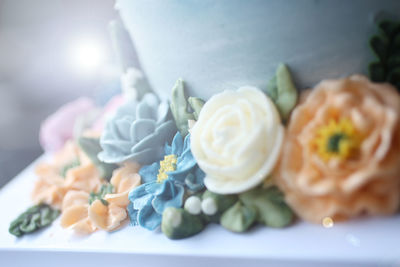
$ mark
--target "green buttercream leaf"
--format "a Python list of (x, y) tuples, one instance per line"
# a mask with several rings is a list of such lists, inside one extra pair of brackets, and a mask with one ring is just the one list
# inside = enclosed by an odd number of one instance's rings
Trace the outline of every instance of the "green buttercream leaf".
[(189, 237), (194, 235), (200, 232), (204, 229), (206, 225), (202, 219), (201, 215), (192, 215), (182, 208), (169, 207), (164, 210), (162, 218), (161, 229), (166, 236), (171, 239), (181, 239)]
[(78, 143), (81, 148), (84, 152), (89, 158), (99, 171), (102, 178), (109, 180), (111, 178), (113, 170), (117, 168), (119, 166), (115, 164), (111, 164), (100, 161), (97, 156), (102, 150), (101, 146), (100, 145), (99, 139), (95, 138), (81, 137), (78, 139)]
[[(172, 90), (172, 97), (170, 107), (177, 127), (182, 136), (185, 137), (189, 132), (188, 120), (196, 120), (198, 117), (201, 109), (204, 104), (204, 101), (198, 98), (190, 97), (187, 101), (185, 94), (184, 84), (182, 79), (178, 79), (175, 84)], [(189, 105), (190, 107), (191, 110), (189, 110)]]
[(269, 97), (273, 100), (277, 107), (283, 120), (288, 120), (290, 113), (296, 105), (298, 97), (298, 93), (296, 88), (293, 82), (290, 72), (288, 68), (285, 64), (280, 64), (277, 69), (276, 75), (272, 78), (267, 86), (266, 92)]
[(257, 215), (257, 210), (252, 206), (245, 206), (238, 200), (235, 205), (232, 206), (222, 214), (221, 218), (220, 223), (223, 227), (231, 231), (236, 232), (243, 232), (250, 228), (251, 225), (256, 221)]
[(391, 37), (397, 34), (400, 30), (400, 23), (388, 20), (385, 20), (378, 23), (378, 26), (385, 36), (387, 36)]
[(113, 185), (108, 183), (109, 184), (103, 184), (99, 192), (95, 193), (96, 192), (91, 192), (89, 198), (89, 204), (91, 204), (96, 200), (100, 200), (106, 207), (108, 204), (108, 203), (104, 198), (106, 194), (112, 194), (114, 190), (114, 189)]
[(207, 216), (208, 220), (212, 222), (219, 223), (220, 221), (221, 215), (228, 209), (236, 203), (238, 199), (237, 195), (222, 195), (214, 193), (210, 191), (206, 190), (202, 195), (202, 199), (204, 200), (208, 198), (212, 198), (215, 202), (217, 206), (217, 212), (216, 214), (211, 216)]
[(276, 75), (274, 75), (269, 82), (267, 86), (267, 91), (266, 91), (268, 96), (275, 102), (278, 98), (278, 94), (277, 79)]
[(389, 58), (388, 63), (389, 70), (390, 69), (394, 69), (400, 67), (400, 52), (397, 54), (395, 54)]
[(60, 212), (54, 209), (50, 206), (46, 204), (40, 204), (31, 207), (19, 216), (13, 221), (11, 223), (9, 227), (9, 233), (10, 233), (18, 237), (34, 232), (44, 227), (49, 225), (59, 216)]
[(67, 164), (62, 167), (60, 171), (60, 175), (65, 178), (68, 171), (69, 170), (76, 167), (80, 165), (80, 162), (78, 158), (74, 160)]
[(392, 84), (398, 88), (400, 88), (400, 67), (398, 67), (391, 70), (388, 75), (388, 82)]
[(389, 48), (389, 43), (387, 39), (383, 37), (379, 36), (373, 36), (370, 40), (370, 45), (375, 54), (380, 60), (381, 61), (386, 61), (387, 56)]
[(194, 97), (190, 97), (189, 96), (188, 101), (193, 111), (194, 119), (197, 120), (199, 116), (201, 110), (205, 103), (202, 99)]
[(369, 69), (370, 77), (373, 81), (377, 82), (381, 82), (385, 81), (386, 77), (386, 73), (384, 65), (383, 65), (379, 62), (372, 62), (371, 64), (370, 62)]
[(371, 79), (376, 82), (389, 82), (400, 90), (400, 82), (399, 78), (398, 69), (400, 66), (400, 23), (398, 22), (385, 20), (377, 24), (380, 30), (378, 34), (373, 36), (370, 40), (370, 45), (373, 51), (377, 58), (377, 62), (370, 63), (369, 68), (369, 75)]
[(188, 133), (188, 120), (194, 120), (194, 115), (188, 111), (188, 103), (185, 96), (183, 81), (182, 79), (178, 79), (174, 86), (172, 90), (172, 96), (171, 103), (170, 107), (177, 127), (182, 136), (185, 137)]
[(393, 42), (393, 51), (395, 55), (396, 53), (399, 54), (400, 50), (400, 34), (398, 34), (394, 37)]
[(254, 207), (257, 211), (257, 221), (271, 227), (284, 227), (288, 225), (292, 222), (294, 216), (293, 213), (284, 200), (284, 197), (277, 187), (272, 187), (268, 188), (256, 188), (252, 190), (246, 192), (239, 195), (239, 198), (244, 205), (248, 207)]

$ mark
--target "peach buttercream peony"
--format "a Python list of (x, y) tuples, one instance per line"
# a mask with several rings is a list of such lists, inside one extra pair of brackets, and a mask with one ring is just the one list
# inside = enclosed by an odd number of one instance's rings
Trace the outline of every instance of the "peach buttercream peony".
[(373, 83), (363, 76), (355, 75), (345, 79), (323, 81), (311, 91), (303, 93), (301, 102), (293, 112), (289, 123), (276, 178), (277, 185), (285, 192), (287, 202), (303, 219), (320, 224), (325, 217), (335, 220), (342, 220), (361, 215), (386, 215), (398, 211), (400, 199), (400, 96), (391, 85)]

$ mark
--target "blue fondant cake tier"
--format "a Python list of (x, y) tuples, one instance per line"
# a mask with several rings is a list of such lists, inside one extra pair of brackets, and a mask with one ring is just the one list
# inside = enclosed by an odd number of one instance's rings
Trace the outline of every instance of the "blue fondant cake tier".
[(372, 33), (376, 31), (374, 22), (382, 17), (388, 16), (392, 18), (400, 15), (400, 0), (354, 0), (350, 1), (314, 0), (289, 1), (275, 0), (188, 0), (184, 1), (178, 0), (163, 1), (153, 0), (117, 0), (117, 8), (135, 44), (141, 65), (155, 91), (167, 98), (175, 81), (180, 77), (185, 80), (189, 94), (207, 99), (212, 95), (225, 89), (236, 89), (247, 84), (264, 89), (281, 61), (290, 66), (299, 89), (314, 85), (323, 79), (341, 77), (356, 73), (365, 73), (372, 56), (368, 46), (368, 39)]

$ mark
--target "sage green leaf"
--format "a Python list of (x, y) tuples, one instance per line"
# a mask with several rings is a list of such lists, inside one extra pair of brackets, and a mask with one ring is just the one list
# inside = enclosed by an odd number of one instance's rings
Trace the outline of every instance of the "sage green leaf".
[(374, 36), (370, 39), (370, 45), (375, 54), (381, 61), (385, 61), (387, 57), (388, 53), (389, 45), (387, 38), (380, 36), (376, 36), (378, 35)]
[(279, 94), (278, 96), (277, 78), (276, 75), (274, 75), (269, 82), (267, 86), (267, 91), (266, 91), (268, 96), (275, 102), (278, 98)]
[(204, 200), (208, 198), (209, 198), (213, 199), (217, 207), (217, 211), (216, 214), (209, 216), (205, 216), (207, 217), (209, 221), (217, 223), (221, 222), (220, 221), (221, 215), (228, 209), (236, 203), (238, 199), (237, 195), (222, 195), (214, 193), (210, 191), (207, 190), (203, 193), (202, 198)]
[(296, 88), (293, 82), (290, 72), (288, 68), (285, 64), (280, 64), (277, 69), (275, 76), (272, 78), (267, 86), (266, 92), (269, 97), (274, 101), (283, 120), (286, 121), (289, 117), (290, 113), (296, 105), (298, 97), (298, 93)]
[(169, 207), (164, 210), (162, 217), (161, 230), (168, 238), (173, 239), (181, 239), (189, 237), (194, 235), (200, 232), (204, 229), (206, 225), (202, 219), (201, 215), (192, 215), (182, 208)]
[(251, 225), (256, 221), (257, 215), (257, 210), (252, 206), (245, 206), (238, 200), (235, 205), (232, 206), (221, 215), (220, 224), (225, 228), (231, 231), (236, 232), (243, 232), (250, 228)]
[(188, 111), (188, 103), (185, 96), (184, 85), (182, 79), (178, 79), (175, 84), (172, 90), (172, 97), (170, 107), (177, 127), (182, 136), (185, 137), (188, 133), (188, 120), (194, 120), (195, 118), (192, 113)]
[(205, 103), (202, 99), (194, 97), (189, 97), (188, 100), (189, 104), (193, 111), (193, 115), (195, 120), (198, 120), (199, 115), (201, 110)]
[(97, 155), (102, 151), (102, 149), (100, 145), (99, 139), (97, 138), (80, 137), (78, 140), (78, 143), (80, 147), (89, 158), (99, 171), (101, 177), (107, 180), (111, 178), (113, 170), (117, 168), (119, 166), (115, 164), (111, 164), (100, 161)]
[(49, 225), (59, 216), (60, 212), (54, 209), (50, 206), (46, 204), (39, 204), (29, 208), (17, 218), (11, 222), (9, 229), (9, 233), (10, 233), (18, 237), (34, 232), (44, 227)]
[(80, 164), (80, 162), (78, 158), (74, 160), (63, 166), (60, 171), (60, 175), (63, 177), (66, 177), (66, 173), (71, 169), (79, 166)]
[(98, 199), (99, 200), (106, 206), (108, 205), (108, 203), (104, 198), (106, 194), (111, 194), (114, 192), (114, 188), (112, 184), (108, 183), (102, 185), (100, 191), (96, 193), (95, 192), (91, 192), (89, 198), (89, 204), (91, 204), (96, 200)]
[(239, 198), (245, 206), (255, 208), (257, 211), (257, 221), (271, 227), (284, 227), (290, 224), (293, 220), (294, 214), (284, 201), (284, 197), (277, 187), (273, 187), (265, 188), (257, 188), (243, 193), (239, 195)]
[(185, 137), (189, 132), (188, 120), (197, 120), (201, 110), (205, 102), (199, 98), (191, 97), (188, 99), (186, 99), (183, 79), (178, 79), (175, 84), (172, 90), (172, 95), (170, 107), (177, 127), (182, 136)]

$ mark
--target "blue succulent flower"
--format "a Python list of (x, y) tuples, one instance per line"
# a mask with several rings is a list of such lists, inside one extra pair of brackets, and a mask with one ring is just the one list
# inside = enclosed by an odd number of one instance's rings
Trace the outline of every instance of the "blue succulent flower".
[(100, 144), (103, 150), (97, 155), (101, 161), (108, 163), (119, 163), (127, 161), (135, 161), (142, 165), (151, 163), (158, 160), (162, 159), (164, 152), (164, 144), (171, 141), (177, 130), (170, 111), (168, 103), (159, 100), (156, 95), (152, 93), (147, 93), (140, 102), (131, 100), (119, 108), (116, 113), (107, 123), (100, 139)]
[(148, 165), (142, 167), (139, 172), (142, 178), (142, 185), (132, 190), (129, 195), (130, 204), (128, 206), (128, 211), (132, 225), (139, 225), (150, 230), (154, 230), (161, 224), (162, 214), (166, 207), (182, 207), (183, 203), (183, 197), (186, 189), (193, 191), (197, 191), (204, 188), (203, 180), (205, 175), (198, 166), (190, 150), (190, 134), (184, 140), (178, 131), (174, 138), (171, 146), (165, 144), (164, 153), (164, 160)]

